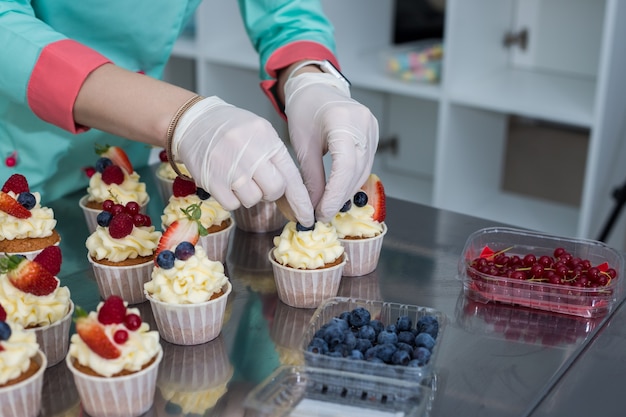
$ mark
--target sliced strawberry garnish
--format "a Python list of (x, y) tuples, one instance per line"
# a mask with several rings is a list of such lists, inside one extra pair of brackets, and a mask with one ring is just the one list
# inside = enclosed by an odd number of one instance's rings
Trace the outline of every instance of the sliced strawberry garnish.
[(126, 314), (126, 304), (125, 306), (124, 301), (121, 297), (114, 295), (110, 295), (105, 301), (100, 309), (98, 313), (98, 321), (104, 325), (111, 324), (119, 324), (124, 322)]
[(43, 266), (36, 262), (29, 260), (22, 256), (18, 255), (10, 255), (0, 259), (0, 272), (5, 273), (12, 284), (20, 290), (38, 296), (43, 296), (52, 293), (58, 286), (59, 282), (57, 278), (53, 275)]
[(374, 207), (373, 219), (379, 222), (383, 222), (386, 217), (386, 196), (382, 182), (376, 174), (370, 174), (370, 175), (365, 183), (361, 188), (368, 195), (368, 203)]
[(187, 180), (181, 177), (175, 177), (173, 184), (173, 195), (176, 197), (186, 197), (184, 196), (195, 194), (197, 189), (195, 182)]
[(134, 171), (133, 167), (125, 151), (121, 148), (117, 146), (111, 146), (107, 145), (103, 146), (96, 145), (96, 153), (102, 157), (109, 158), (113, 163), (113, 164), (118, 166), (125, 170), (129, 174), (133, 173)]
[(108, 165), (102, 173), (102, 180), (105, 184), (109, 185), (114, 184), (122, 184), (124, 180), (124, 175), (123, 171), (119, 166), (115, 165)]
[(31, 212), (23, 206), (8, 194), (0, 190), (0, 210), (14, 217), (22, 219), (31, 218)]
[(10, 190), (16, 194), (23, 192), (29, 192), (29, 186), (27, 180), (23, 175), (19, 174), (12, 174), (8, 179), (3, 186), (2, 189), (3, 192), (8, 193)]
[(118, 358), (121, 354), (120, 350), (115, 345), (107, 336), (103, 326), (94, 318), (84, 315), (86, 313), (80, 313), (75, 323), (76, 331), (79, 336), (92, 351), (104, 359), (113, 359)]
[(43, 249), (33, 260), (48, 270), (52, 275), (56, 276), (60, 272), (62, 260), (62, 255), (60, 247), (55, 245)]

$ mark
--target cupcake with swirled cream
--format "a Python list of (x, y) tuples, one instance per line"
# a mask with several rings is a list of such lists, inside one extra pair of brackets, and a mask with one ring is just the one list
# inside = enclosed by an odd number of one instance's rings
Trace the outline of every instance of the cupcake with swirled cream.
[(268, 255), (273, 271), (279, 297), (284, 303), (293, 307), (310, 308), (316, 308), (326, 299), (336, 296), (341, 279), (342, 271), (346, 261), (343, 247), (339, 241), (334, 227), (330, 223), (316, 222), (312, 227), (308, 228), (290, 220), (285, 226), (279, 236), (273, 238), (274, 247), (270, 251)]
[(162, 225), (164, 230), (175, 221), (185, 217), (185, 211), (188, 207), (195, 206), (199, 207), (199, 222), (206, 230), (206, 234), (200, 236), (199, 245), (203, 247), (208, 257), (213, 260), (221, 262), (225, 261), (228, 249), (231, 233), (234, 228), (234, 222), (230, 212), (225, 210), (219, 203), (204, 190), (191, 181), (178, 177), (173, 181), (173, 194), (169, 199), (161, 217)]
[(45, 249), (32, 260), (15, 255), (9, 255), (0, 258), (0, 300), (7, 314), (7, 320), (19, 325), (27, 331), (34, 334), (41, 349), (47, 357), (47, 365), (52, 366), (61, 361), (67, 353), (72, 312), (74, 308), (68, 287), (60, 285), (60, 280), (55, 276), (60, 272), (62, 260), (61, 248), (57, 246), (50, 246)]
[(134, 169), (126, 153), (122, 148), (115, 146), (96, 146), (96, 153), (100, 156), (92, 170), (86, 195), (80, 199), (79, 204), (83, 211), (89, 232), (93, 233), (97, 226), (97, 216), (103, 209), (103, 202), (112, 198), (117, 202), (124, 205), (131, 201), (138, 203), (143, 214), (150, 199), (146, 189), (146, 184), (142, 182), (140, 176)]
[(39, 192), (31, 192), (27, 179), (22, 174), (13, 174), (5, 182), (0, 193), (0, 252), (11, 254), (22, 254), (31, 260), (46, 247), (59, 244), (61, 238), (55, 227), (57, 223), (52, 209), (41, 205), (41, 197)]
[(143, 289), (143, 284), (149, 280), (154, 264), (154, 254), (161, 236), (161, 231), (156, 231), (149, 216), (140, 212), (139, 204), (132, 201), (124, 205), (106, 199), (104, 203), (104, 210), (100, 212), (97, 218), (98, 225), (96, 230), (86, 239), (87, 257), (92, 267), (101, 297), (106, 299), (111, 295), (118, 295), (131, 304), (139, 303), (145, 301)]
[(384, 222), (386, 214), (386, 202), (384, 188), (378, 176), (372, 173), (361, 189), (349, 200), (344, 205), (331, 221), (337, 232), (339, 238), (346, 251), (347, 261), (343, 271), (343, 276), (362, 276), (370, 273), (376, 269), (379, 259), (383, 241), (387, 228)]
[(112, 296), (97, 305), (96, 311), (87, 312), (77, 307), (76, 318), (76, 333), (72, 335), (69, 352), (66, 358), (66, 364), (72, 373), (84, 410), (92, 416), (140, 416), (153, 405), (158, 369), (163, 353), (158, 332), (152, 330), (142, 320), (137, 309), (131, 308), (118, 296)]

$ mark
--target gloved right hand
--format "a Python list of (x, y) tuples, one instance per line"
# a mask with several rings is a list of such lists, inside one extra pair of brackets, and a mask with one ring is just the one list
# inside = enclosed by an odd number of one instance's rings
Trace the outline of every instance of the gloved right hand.
[(176, 127), (172, 142), (172, 152), (176, 160), (184, 163), (197, 185), (207, 191), (227, 210), (235, 210), (241, 205), (248, 208), (262, 201), (275, 201), (284, 195), (297, 220), (306, 227), (314, 224), (313, 208), (309, 195), (298, 170), (286, 147), (271, 124), (266, 120), (248, 111), (229, 104), (214, 95), (204, 99), (194, 105), (183, 114)]

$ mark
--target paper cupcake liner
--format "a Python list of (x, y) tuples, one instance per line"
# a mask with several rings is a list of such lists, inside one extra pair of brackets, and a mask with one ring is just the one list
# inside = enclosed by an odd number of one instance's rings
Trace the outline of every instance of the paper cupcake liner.
[[(7, 255), (22, 255), (26, 257), (27, 259), (32, 260), (40, 253), (42, 252), (44, 248), (36, 250), (23, 252), (6, 252)], [(58, 246), (60, 245), (60, 241), (52, 245), (53, 246)]]
[(233, 233), (233, 248), (229, 255), (229, 264), (235, 265), (243, 269), (260, 272), (266, 271), (271, 273), (272, 270), (271, 265), (266, 255), (269, 250), (274, 246), (273, 242), (274, 234), (268, 233), (252, 233), (241, 230), (243, 229), (236, 228)]
[[(94, 232), (98, 226), (97, 221), (97, 215), (103, 210), (89, 208), (85, 205), (89, 196), (85, 194), (79, 201), (79, 205), (83, 212), (88, 229), (90, 234)], [(150, 199), (149, 195), (144, 205), (140, 206), (140, 212), (145, 214)]]
[(342, 271), (346, 263), (345, 256), (343, 261), (334, 267), (312, 270), (304, 270), (287, 267), (282, 265), (275, 261), (271, 249), (267, 255), (272, 265), (278, 295), (280, 300), (284, 303), (290, 306), (300, 308), (316, 308), (325, 300), (336, 296), (337, 294), (342, 275)]
[(379, 259), (382, 247), (383, 239), (387, 231), (387, 226), (383, 223), (383, 230), (379, 235), (371, 238), (361, 239), (339, 239), (345, 250), (347, 261), (343, 271), (343, 276), (361, 276), (369, 274), (376, 269)]
[(231, 220), (230, 225), (226, 228), (218, 232), (208, 234), (207, 236), (201, 236), (198, 243), (202, 246), (205, 251), (207, 256), (209, 259), (223, 263), (225, 262), (228, 251), (231, 233), (235, 227), (235, 223)]
[(173, 184), (174, 180), (163, 177), (159, 175), (157, 170), (155, 174), (156, 183), (159, 195), (162, 199), (163, 205), (167, 205), (169, 199), (173, 194)]
[(156, 386), (156, 382), (159, 366), (164, 354), (161, 349), (156, 359), (150, 366), (135, 373), (119, 377), (99, 377), (88, 375), (74, 368), (71, 355), (66, 355), (66, 363), (73, 375), (77, 390), (84, 410), (92, 417), (133, 417), (140, 416), (153, 405)]
[(223, 289), (224, 294), (216, 299), (201, 303), (193, 304), (176, 304), (166, 303), (155, 299), (149, 294), (145, 295), (150, 302), (159, 333), (164, 340), (179, 345), (195, 345), (205, 343), (214, 339), (220, 334), (223, 325), (225, 312), (229, 294), (232, 290), (232, 285), (228, 281)]
[(92, 266), (100, 295), (104, 300), (111, 295), (117, 295), (121, 297), (130, 304), (136, 304), (146, 301), (144, 293), (144, 283), (150, 281), (152, 271), (155, 263), (151, 260), (141, 264), (128, 266), (110, 266), (100, 264), (92, 260), (88, 253), (87, 257)]
[(286, 348), (300, 350), (302, 346), (302, 338), (307, 330), (310, 321), (316, 310), (292, 307), (280, 301), (276, 305), (273, 322), (270, 331), (270, 336), (275, 343)]
[(67, 314), (60, 320), (50, 325), (46, 326), (29, 329), (26, 331), (31, 331), (35, 333), (37, 341), (42, 351), (46, 356), (48, 368), (55, 365), (63, 360), (67, 353), (69, 346), (70, 328), (74, 311), (74, 303), (70, 300), (70, 308)]
[(58, 416), (62, 415), (73, 416), (78, 416), (79, 414), (71, 414), (69, 410), (80, 408), (80, 399), (71, 372), (65, 364), (61, 364), (57, 366), (50, 367), (46, 370), (43, 384), (42, 395), (41, 416)]
[(283, 227), (287, 222), (287, 220), (274, 202), (268, 202), (262, 201), (249, 208), (241, 207), (234, 211), (234, 215), (237, 227), (245, 231), (258, 233), (262, 233), (277, 230)]
[(47, 361), (43, 352), (39, 351), (35, 359), (40, 366), (39, 370), (35, 374), (29, 378), (16, 384), (6, 387), (0, 388), (0, 404), (2, 408), (2, 415), (26, 417), (34, 417), (38, 416), (41, 408), (43, 382), (45, 370), (47, 367)]

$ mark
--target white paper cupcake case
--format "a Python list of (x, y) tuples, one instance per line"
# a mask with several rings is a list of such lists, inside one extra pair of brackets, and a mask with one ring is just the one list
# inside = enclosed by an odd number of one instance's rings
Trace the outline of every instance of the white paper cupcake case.
[(337, 295), (342, 274), (343, 269), (346, 263), (346, 259), (345, 254), (343, 261), (334, 267), (312, 270), (305, 270), (292, 268), (284, 266), (276, 262), (272, 254), (273, 249), (268, 252), (268, 257), (272, 265), (275, 280), (279, 299), (284, 303), (293, 307), (302, 308), (316, 308), (325, 300)]
[(235, 222), (231, 219), (230, 225), (226, 228), (218, 232), (208, 234), (207, 236), (201, 236), (198, 243), (202, 246), (205, 251), (208, 258), (212, 260), (224, 263), (228, 252), (230, 236), (235, 227)]
[(344, 247), (347, 257), (347, 261), (343, 271), (343, 276), (360, 276), (368, 274), (375, 270), (378, 264), (384, 236), (387, 232), (387, 226), (383, 223), (383, 229), (381, 233), (375, 237), (364, 239), (339, 239)]
[(156, 182), (158, 191), (164, 205), (167, 205), (169, 199), (173, 194), (173, 184), (174, 180), (163, 177), (159, 175), (157, 170), (155, 173)]
[(232, 285), (228, 281), (223, 289), (224, 294), (217, 299), (195, 304), (175, 304), (167, 303), (157, 300), (146, 292), (146, 297), (150, 301), (157, 327), (162, 338), (168, 342), (180, 345), (195, 345), (205, 343), (214, 339), (220, 334), (224, 320), (224, 315), (229, 295), (232, 290)]
[(70, 328), (74, 311), (74, 303), (70, 301), (70, 309), (66, 315), (59, 321), (50, 325), (26, 330), (35, 333), (37, 341), (42, 351), (46, 355), (47, 361), (47, 366), (50, 367), (62, 361), (66, 356), (69, 346)]
[(277, 230), (283, 227), (287, 222), (287, 220), (274, 202), (268, 202), (262, 201), (249, 208), (241, 207), (233, 212), (237, 226), (241, 229), (249, 232), (262, 233)]
[(0, 389), (0, 417), (11, 417), (15, 416), (26, 417), (34, 417), (38, 416), (41, 408), (43, 381), (45, 370), (47, 367), (47, 361), (43, 352), (39, 351), (35, 359), (40, 366), (39, 370), (35, 374), (29, 378), (16, 384), (6, 387)]
[[(85, 205), (88, 199), (88, 195), (84, 195), (79, 201), (79, 205), (83, 212), (88, 229), (90, 234), (94, 232), (98, 226), (97, 221), (97, 215), (103, 210), (89, 208)], [(146, 201), (140, 208), (141, 213), (145, 214), (150, 199), (149, 195)]]
[(128, 266), (111, 266), (99, 264), (91, 259), (91, 255), (87, 254), (87, 257), (92, 266), (100, 295), (104, 300), (111, 295), (117, 295), (121, 297), (130, 304), (136, 304), (146, 301), (144, 290), (144, 283), (150, 281), (154, 263), (152, 260), (141, 264)]
[(150, 366), (133, 374), (112, 378), (91, 376), (77, 370), (74, 366), (70, 355), (66, 355), (66, 363), (73, 375), (77, 390), (84, 410), (92, 417), (133, 417), (140, 416), (153, 405), (159, 366), (164, 354), (161, 349), (156, 359)]

